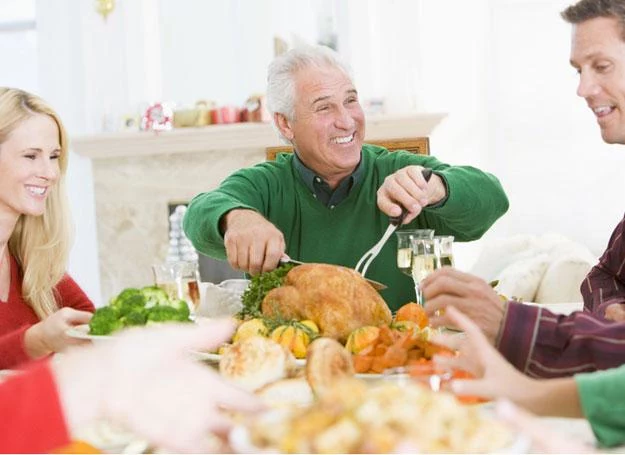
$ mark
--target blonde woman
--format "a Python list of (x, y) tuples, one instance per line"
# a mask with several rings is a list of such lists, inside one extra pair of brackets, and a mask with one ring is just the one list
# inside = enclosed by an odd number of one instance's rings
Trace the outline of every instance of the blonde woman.
[(40, 97), (12, 88), (0, 88), (0, 369), (13, 367), (28, 360), (43, 357), (78, 341), (65, 336), (65, 331), (71, 326), (88, 322), (94, 309), (92, 302), (66, 272), (67, 261), (70, 244), (70, 220), (63, 182), (67, 167), (68, 153), (66, 132), (58, 116)]

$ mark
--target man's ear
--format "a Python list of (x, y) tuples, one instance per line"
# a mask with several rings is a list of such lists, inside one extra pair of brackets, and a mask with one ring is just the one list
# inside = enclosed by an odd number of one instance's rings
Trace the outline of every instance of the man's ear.
[(274, 120), (275, 124), (280, 132), (284, 137), (290, 141), (292, 141), (294, 137), (290, 122), (284, 114), (280, 113), (274, 113)]

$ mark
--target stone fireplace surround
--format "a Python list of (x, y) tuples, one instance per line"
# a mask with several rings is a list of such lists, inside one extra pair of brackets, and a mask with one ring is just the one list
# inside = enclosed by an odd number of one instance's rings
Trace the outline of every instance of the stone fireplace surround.
[[(238, 168), (251, 166), (265, 160), (265, 147), (280, 145), (277, 135), (270, 124), (244, 123), (229, 125), (214, 125), (201, 128), (187, 128), (158, 133), (148, 132), (124, 132), (72, 138), (72, 149), (80, 155), (90, 158), (92, 162), (96, 212), (100, 278), (103, 302), (126, 287), (152, 284), (151, 265), (165, 259), (168, 243), (168, 204), (188, 201), (198, 193), (214, 189), (226, 177)], [(429, 136), (437, 124), (444, 118), (445, 114), (411, 114), (413, 115), (371, 117), (367, 119), (367, 140), (373, 140)]]

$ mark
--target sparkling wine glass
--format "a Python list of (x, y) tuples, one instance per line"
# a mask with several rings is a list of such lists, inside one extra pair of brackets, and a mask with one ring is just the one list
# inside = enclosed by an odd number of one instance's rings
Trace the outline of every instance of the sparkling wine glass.
[(440, 240), (432, 237), (414, 236), (411, 238), (412, 250), (412, 277), (414, 281), (417, 303), (424, 306), (424, 298), (420, 286), (421, 281), (436, 269), (441, 268), (441, 244)]
[[(417, 230), (403, 230), (396, 232), (397, 240), (397, 265), (401, 272), (413, 278), (413, 264), (414, 260), (413, 247), (413, 239), (432, 239), (434, 236), (434, 230), (428, 229), (419, 229)], [(419, 298), (419, 294), (417, 290), (417, 301)]]
[(450, 267), (454, 267), (453, 246), (454, 236), (448, 235), (443, 236), (434, 236), (434, 239), (439, 239), (440, 243), (440, 259), (442, 267), (448, 266)]

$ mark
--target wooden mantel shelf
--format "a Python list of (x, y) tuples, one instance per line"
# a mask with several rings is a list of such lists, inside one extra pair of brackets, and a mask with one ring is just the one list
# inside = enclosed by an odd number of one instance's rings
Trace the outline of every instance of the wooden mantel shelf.
[[(262, 149), (266, 147), (281, 145), (277, 134), (270, 123), (240, 123), (225, 125), (212, 125), (200, 128), (182, 128), (158, 133), (150, 132), (133, 132), (105, 133), (96, 135), (72, 138), (71, 147), (77, 154), (96, 160), (121, 157), (217, 151), (226, 151), (255, 148)], [(391, 116), (372, 116), (367, 119), (366, 139), (374, 140), (424, 136), (428, 136), (446, 115), (441, 113), (416, 114)]]

